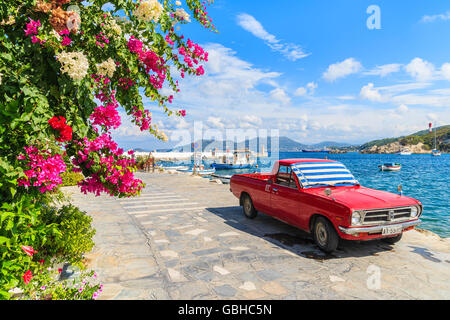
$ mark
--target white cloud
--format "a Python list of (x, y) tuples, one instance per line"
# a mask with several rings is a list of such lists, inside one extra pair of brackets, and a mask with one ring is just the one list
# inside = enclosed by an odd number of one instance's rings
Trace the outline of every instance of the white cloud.
[(364, 73), (366, 75), (374, 75), (382, 77), (384, 77), (392, 73), (399, 72), (401, 68), (402, 65), (400, 64), (388, 64), (384, 65), (378, 66), (371, 70)]
[(414, 58), (406, 67), (405, 65), (405, 70), (413, 77), (420, 81), (426, 81), (432, 79), (434, 72), (434, 65), (420, 58)]
[(425, 23), (429, 23), (434, 22), (438, 20), (444, 20), (442, 21), (449, 20), (450, 20), (450, 11), (445, 12), (447, 13), (442, 14), (430, 15), (426, 15), (422, 17), (421, 21)]
[(242, 117), (242, 120), (249, 123), (257, 125), (261, 125), (262, 123), (262, 121), (260, 117), (253, 115), (246, 115)]
[(377, 88), (374, 88), (374, 84), (373, 83), (369, 83), (369, 84), (361, 88), (360, 94), (361, 98), (366, 99), (372, 101), (377, 101), (379, 102), (383, 100), (383, 98), (381, 94), (379, 92)]
[(284, 90), (280, 88), (276, 88), (271, 91), (270, 92), (270, 96), (274, 99), (286, 104), (290, 103), (291, 100)]
[(397, 109), (398, 112), (403, 113), (407, 112), (409, 109), (405, 104), (401, 104), (403, 105), (400, 105)]
[(310, 82), (306, 85), (306, 89), (305, 87), (300, 87), (295, 90), (294, 95), (297, 96), (304, 96), (308, 94), (311, 95), (313, 95), (318, 86), (315, 82)]
[(349, 58), (341, 62), (330, 65), (327, 70), (323, 75), (323, 78), (331, 82), (335, 81), (336, 79), (345, 77), (351, 74), (357, 73), (361, 71), (362, 67), (361, 63), (353, 58)]
[(450, 63), (444, 63), (441, 68), (441, 74), (445, 79), (450, 80)]
[(264, 40), (269, 47), (275, 51), (279, 52), (283, 55), (290, 60), (295, 61), (302, 58), (306, 57), (310, 54), (305, 53), (301, 46), (291, 43), (284, 43), (279, 40), (273, 35), (267, 32), (264, 28), (261, 23), (252, 16), (246, 13), (242, 13), (237, 16), (237, 23), (245, 30), (251, 33), (258, 38)]
[(314, 94), (316, 88), (317, 90), (318, 86), (315, 82), (311, 82), (307, 84), (307, 88), (309, 89), (309, 94), (312, 94), (310, 95)]
[(299, 87), (294, 93), (295, 96), (303, 96), (307, 94), (307, 89), (304, 87)]
[(223, 123), (221, 118), (219, 117), (211, 117), (213, 116), (209, 117), (208, 116), (207, 123), (214, 128), (225, 128), (225, 124)]

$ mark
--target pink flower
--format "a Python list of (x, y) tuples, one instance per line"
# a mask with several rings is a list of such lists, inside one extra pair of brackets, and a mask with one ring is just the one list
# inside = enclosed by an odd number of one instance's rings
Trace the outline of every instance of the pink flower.
[(32, 247), (28, 246), (21, 246), (21, 248), (25, 253), (31, 257), (33, 256), (33, 254), (38, 252), (39, 251), (35, 251)]
[(93, 298), (94, 300), (98, 298), (99, 294), (96, 292), (94, 292), (92, 296), (92, 300)]
[(24, 275), (23, 273), (23, 277), (22, 275), (25, 284), (28, 284), (31, 280), (33, 276), (32, 275), (31, 271), (29, 269)]
[(38, 30), (37, 30), (41, 25), (40, 20), (35, 21), (30, 18), (27, 18), (31, 21), (30, 22), (26, 24), (25, 35), (27, 36), (34, 35), (38, 34)]
[(63, 46), (67, 46), (71, 44), (72, 40), (66, 36), (65, 35), (61, 43)]

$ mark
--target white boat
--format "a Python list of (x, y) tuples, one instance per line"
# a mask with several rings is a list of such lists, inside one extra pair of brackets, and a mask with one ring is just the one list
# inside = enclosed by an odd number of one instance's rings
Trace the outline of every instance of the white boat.
[(435, 156), (441, 156), (441, 152), (438, 150), (432, 150), (432, 155)]
[(403, 149), (399, 152), (396, 154), (401, 155), (411, 155), (412, 153), (412, 152), (408, 150), (410, 149), (405, 148)]
[(434, 134), (435, 132), (434, 139), (434, 149), (432, 151), (432, 155), (435, 156), (441, 156), (441, 154), (440, 150), (437, 149), (436, 136), (436, 129), (435, 127)]
[(223, 175), (213, 174), (212, 173), (211, 178), (220, 180), (223, 184), (228, 184), (230, 183), (231, 175)]
[(397, 171), (401, 170), (401, 164), (397, 163), (386, 163), (382, 165), (377, 166), (379, 167), (381, 171)]
[(200, 167), (196, 167), (194, 171), (194, 168), (179, 169), (175, 171), (186, 173), (194, 174), (202, 176), (205, 176), (210, 175), (215, 173), (215, 169), (205, 169)]
[(218, 170), (225, 169), (246, 169), (251, 168), (256, 166), (257, 162), (252, 151), (248, 150), (235, 150), (232, 157), (228, 157), (224, 155), (219, 159), (219, 163), (215, 161), (209, 166)]

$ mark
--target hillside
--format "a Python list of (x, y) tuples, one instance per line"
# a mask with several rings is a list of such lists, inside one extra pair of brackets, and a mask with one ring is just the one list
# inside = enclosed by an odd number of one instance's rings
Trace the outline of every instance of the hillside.
[[(282, 135), (279, 139), (279, 151), (282, 152), (302, 151), (302, 149), (321, 149), (325, 147), (334, 148), (340, 148), (349, 147), (350, 145), (345, 143), (341, 143), (332, 141), (326, 141), (315, 144), (309, 145), (303, 144)], [(239, 145), (230, 141), (220, 141), (208, 140), (204, 139), (202, 142), (202, 151), (210, 151), (216, 147), (220, 150), (225, 150), (228, 148), (225, 146), (233, 146), (229, 149), (238, 148), (242, 148), (244, 144), (240, 143)], [(259, 139), (258, 138), (254, 139), (245, 141), (245, 148), (249, 148), (249, 145), (256, 146), (260, 147)], [(172, 151), (177, 151), (188, 150), (193, 151), (192, 145), (186, 145), (178, 147), (172, 149)], [(265, 151), (270, 150), (271, 148), (271, 140), (269, 136), (267, 139), (267, 143), (263, 143), (267, 146)]]
[[(365, 144), (361, 145), (360, 149), (362, 153), (395, 153), (399, 151), (403, 148), (407, 148), (414, 153), (430, 153), (434, 145), (434, 131), (430, 134), (428, 130), (423, 130), (413, 134), (396, 138), (389, 138), (371, 141)], [(443, 152), (450, 152), (450, 125), (447, 125), (436, 128), (436, 136), (437, 148)]]

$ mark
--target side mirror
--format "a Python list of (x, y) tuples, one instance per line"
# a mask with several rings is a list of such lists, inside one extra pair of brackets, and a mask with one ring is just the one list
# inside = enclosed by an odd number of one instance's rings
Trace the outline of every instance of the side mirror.
[(332, 192), (330, 188), (326, 188), (324, 191), (324, 192), (326, 196), (331, 196)]
[(402, 184), (398, 185), (397, 189), (400, 194), (402, 195), (402, 185), (400, 185)]
[(273, 184), (273, 180), (271, 179), (269, 179), (268, 182), (269, 184)]

